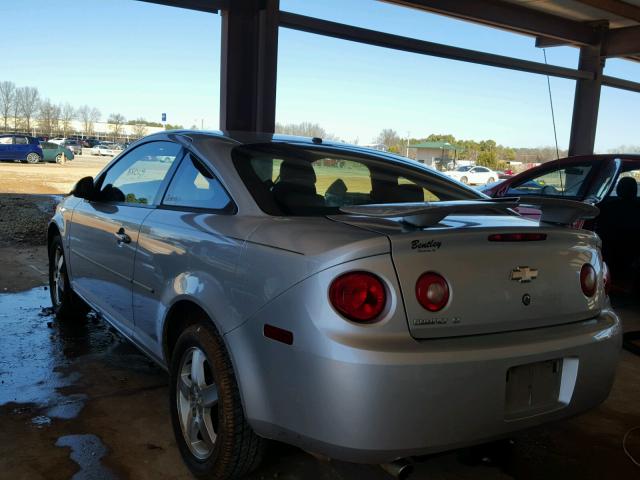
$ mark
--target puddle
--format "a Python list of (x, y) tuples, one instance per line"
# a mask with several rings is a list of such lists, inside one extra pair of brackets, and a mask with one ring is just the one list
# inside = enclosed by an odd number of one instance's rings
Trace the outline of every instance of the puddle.
[(42, 408), (47, 408), (46, 416), (67, 419), (78, 415), (87, 397), (83, 395), (61, 395), (60, 389), (73, 385), (79, 380), (80, 375), (76, 373), (67, 373), (69, 365), (79, 356), (105, 350), (114, 343), (114, 336), (103, 323), (91, 317), (84, 323), (68, 324), (56, 321), (50, 309), (49, 291), (42, 286), (25, 292), (6, 294), (0, 294), (0, 353), (0, 406), (12, 402), (23, 404), (33, 404)]
[(114, 474), (100, 462), (101, 458), (105, 456), (107, 452), (106, 448), (97, 436), (89, 434), (84, 435), (68, 435), (59, 438), (55, 445), (59, 447), (66, 447), (71, 448), (70, 458), (79, 465), (80, 471), (73, 475), (72, 479), (77, 480), (108, 480), (117, 478)]

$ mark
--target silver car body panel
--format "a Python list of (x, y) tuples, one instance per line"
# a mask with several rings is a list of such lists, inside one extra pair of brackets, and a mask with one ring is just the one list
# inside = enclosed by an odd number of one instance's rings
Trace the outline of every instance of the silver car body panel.
[[(202, 307), (224, 339), (235, 371), (246, 416), (256, 433), (341, 459), (365, 462), (383, 462), (409, 455), (433, 452), (486, 440), (590, 409), (606, 398), (613, 380), (621, 339), (619, 320), (609, 307), (601, 286), (590, 302), (580, 295), (576, 272), (583, 263), (592, 262), (602, 284), (602, 265), (596, 236), (588, 232), (552, 227), (510, 216), (450, 216), (433, 228), (417, 229), (393, 220), (339, 215), (332, 217), (279, 217), (266, 215), (256, 204), (231, 161), (231, 149), (244, 143), (283, 142), (313, 146), (310, 140), (255, 134), (214, 134), (182, 131), (153, 135), (140, 141), (173, 140), (205, 162), (231, 195), (238, 212), (232, 215), (163, 207), (99, 205), (69, 195), (59, 206), (52, 221), (63, 237), (72, 287), (86, 300), (160, 365), (168, 365), (164, 345), (167, 315), (178, 302), (187, 301)], [(388, 301), (379, 321), (369, 325), (356, 324), (340, 316), (328, 300), (328, 287), (338, 275), (355, 270), (373, 271), (384, 282)], [(555, 361), (562, 379), (557, 402), (542, 411), (511, 416), (505, 379), (513, 367)], [(412, 292), (416, 277), (429, 268), (445, 272), (457, 301), (446, 316), (461, 319), (457, 324), (413, 322), (423, 316)], [(493, 232), (526, 232), (547, 232), (547, 241), (518, 244), (489, 243), (486, 236)], [(509, 280), (511, 269), (525, 265), (539, 269), (539, 279), (524, 285)], [(292, 346), (266, 338), (262, 330), (267, 323), (293, 332)], [(115, 231), (124, 224), (133, 241), (126, 246), (116, 245)], [(437, 250), (415, 252), (414, 243), (440, 242)], [(524, 291), (540, 301), (528, 310), (519, 300)], [(357, 147), (333, 145), (346, 153), (380, 155)], [(387, 156), (390, 160), (421, 168), (409, 161)], [(561, 277), (544, 277), (546, 272), (561, 272)]]

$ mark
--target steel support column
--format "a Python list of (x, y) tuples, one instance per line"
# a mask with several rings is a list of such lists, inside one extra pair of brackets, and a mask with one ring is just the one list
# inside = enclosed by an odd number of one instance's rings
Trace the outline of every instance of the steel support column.
[(596, 46), (584, 46), (580, 48), (579, 70), (589, 71), (593, 73), (593, 79), (576, 79), (576, 84), (572, 122), (569, 147), (569, 155), (592, 154), (594, 149), (600, 97), (605, 59), (601, 51), (601, 45)]
[(228, 9), (222, 10), (220, 115), (220, 129), (227, 130), (274, 132), (275, 126), (278, 24), (279, 0), (237, 0), (229, 3)]

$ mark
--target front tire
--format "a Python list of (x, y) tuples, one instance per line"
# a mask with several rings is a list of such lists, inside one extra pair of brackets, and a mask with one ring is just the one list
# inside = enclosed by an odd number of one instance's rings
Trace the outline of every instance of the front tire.
[(495, 182), (495, 179), (492, 177), (491, 177), (487, 180), (487, 184), (490, 184)]
[(40, 155), (34, 152), (32, 152), (28, 154), (26, 158), (27, 163), (34, 164), (39, 163), (41, 159)]
[(460, 181), (464, 184), (468, 184), (468, 178), (466, 176), (462, 176), (464, 177), (461, 177)]
[(60, 236), (56, 235), (51, 242), (49, 246), (49, 289), (54, 313), (58, 319), (65, 320), (81, 320), (86, 318), (89, 308), (83, 300), (72, 290), (67, 272), (66, 260)]
[(56, 164), (63, 165), (66, 163), (66, 157), (64, 154), (60, 153), (55, 157)]
[(208, 319), (203, 318), (201, 323), (187, 328), (178, 339), (171, 359), (170, 372), (170, 411), (175, 438), (184, 461), (195, 476), (202, 478), (214, 478), (218, 480), (226, 480), (240, 478), (255, 469), (262, 459), (265, 441), (254, 433), (246, 420), (232, 366), (223, 341), (216, 331), (207, 324)]

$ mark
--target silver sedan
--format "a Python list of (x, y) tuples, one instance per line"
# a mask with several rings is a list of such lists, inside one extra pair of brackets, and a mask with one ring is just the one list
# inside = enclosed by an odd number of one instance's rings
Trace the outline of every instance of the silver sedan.
[(513, 212), (519, 199), (493, 200), (432, 170), (391, 154), (314, 139), (176, 131), (145, 137), (109, 163), (96, 178), (84, 177), (58, 207), (49, 228), (51, 300), (59, 318), (79, 322), (90, 306), (170, 373), (170, 411), (178, 446), (187, 465), (196, 475), (222, 479), (242, 476), (258, 465), (267, 439), (277, 439), (323, 455), (355, 462), (380, 463), (481, 442), (545, 422), (572, 416), (600, 404), (609, 394), (619, 354), (621, 330), (617, 315), (608, 307), (608, 278), (596, 234), (564, 227), (578, 216), (593, 215), (593, 207), (561, 201), (542, 202), (540, 222), (524, 219)]

